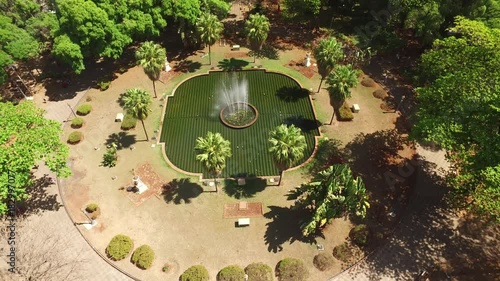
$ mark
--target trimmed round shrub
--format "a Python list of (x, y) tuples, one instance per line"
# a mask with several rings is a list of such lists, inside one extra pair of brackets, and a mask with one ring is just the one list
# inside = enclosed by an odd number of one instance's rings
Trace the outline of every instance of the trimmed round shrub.
[(350, 121), (354, 119), (354, 116), (352, 112), (347, 103), (344, 103), (338, 110), (338, 118), (336, 118), (340, 121)]
[(124, 259), (130, 252), (132, 250), (133, 246), (133, 242), (131, 238), (127, 236), (119, 234), (112, 238), (112, 239), (106, 248), (106, 254), (107, 254), (109, 258), (116, 261)]
[(366, 87), (375, 87), (376, 85), (375, 81), (372, 79), (368, 77), (364, 77), (361, 82), (362, 85)]
[(121, 129), (124, 130), (128, 130), (132, 129), (136, 127), (137, 119), (135, 119), (132, 115), (128, 114), (125, 114), (124, 118), (121, 124)]
[(77, 128), (81, 128), (83, 126), (84, 122), (85, 121), (81, 118), (77, 117), (77, 118), (72, 119), (71, 123), (71, 127), (77, 129)]
[(266, 264), (259, 262), (255, 263), (253, 263), (249, 265), (245, 268), (245, 272), (248, 276), (248, 280), (257, 281), (273, 281), (273, 272), (271, 267)]
[(385, 90), (381, 89), (378, 89), (374, 91), (373, 94), (374, 97), (380, 99), (386, 99), (384, 98), (388, 97), (388, 93)]
[(351, 229), (349, 236), (354, 244), (358, 245), (359, 246), (366, 246), (368, 243), (370, 232), (368, 226), (364, 224), (360, 224)]
[(68, 142), (70, 144), (75, 144), (79, 143), (82, 139), (83, 138), (83, 134), (80, 132), (74, 131), (76, 132), (72, 132), (68, 137), (67, 143)]
[(77, 108), (77, 114), (83, 116), (84, 116), (88, 114), (92, 111), (92, 107), (91, 104), (86, 103), (81, 105)]
[(206, 268), (202, 265), (194, 265), (196, 266), (192, 266), (189, 268), (180, 276), (179, 281), (208, 281), (209, 279), (209, 274)]
[(307, 280), (309, 274), (305, 266), (303, 261), (298, 259), (292, 258), (286, 258), (277, 263), (276, 274), (280, 281), (303, 281)]
[(313, 265), (314, 263), (315, 267), (321, 271), (325, 271), (331, 269), (334, 264), (334, 260), (333, 256), (329, 255), (325, 253), (321, 253), (317, 255), (316, 255), (313, 260)]
[(217, 278), (218, 281), (245, 281), (245, 274), (244, 270), (240, 267), (235, 265), (231, 265), (224, 268), (218, 273)]
[(146, 269), (150, 268), (154, 260), (155, 256), (154, 252), (149, 245), (143, 245), (139, 247), (133, 252), (131, 260), (133, 264), (142, 269)]
[(91, 203), (87, 205), (85, 210), (89, 213), (91, 213), (95, 211), (99, 208), (97, 204), (95, 203)]

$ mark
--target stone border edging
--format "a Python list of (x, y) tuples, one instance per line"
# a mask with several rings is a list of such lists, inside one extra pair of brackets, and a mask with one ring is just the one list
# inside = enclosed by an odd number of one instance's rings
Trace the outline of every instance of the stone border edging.
[[(93, 251), (105, 262), (124, 275), (130, 278), (135, 281), (140, 281), (142, 280), (134, 276), (123, 270), (119, 267), (113, 263), (106, 257), (97, 249), (95, 248), (85, 236), (82, 231), (75, 223), (67, 208), (63, 194), (64, 194), (61, 187), (61, 183), (59, 177), (56, 176), (56, 183), (60, 196), (61, 201), (64, 208), (65, 212), (70, 220), (73, 224), (73, 225)], [(90, 86), (79, 100), (75, 104), (79, 104), (82, 98), (87, 95), (87, 94), (90, 89)], [(62, 125), (63, 130), (67, 126), (68, 122), (64, 122)], [(70, 112), (69, 118), (72, 114)]]
[[(163, 127), (163, 123), (166, 111), (167, 104), (169, 98), (173, 98), (178, 87), (188, 80), (200, 76), (208, 75), (212, 72), (226, 72), (222, 70), (209, 70), (205, 73), (200, 73), (186, 78), (179, 82), (177, 86), (173, 89), (171, 94), (164, 97), (165, 101), (164, 103), (159, 126), (162, 131)], [(160, 142), (161, 132), (160, 130), (160, 137), (158, 137), (157, 145), (160, 145), (162, 150), (162, 155), (164, 159), (171, 168), (178, 172), (191, 176), (199, 177), (199, 181), (201, 182), (204, 180), (203, 173), (197, 173), (189, 172), (179, 168), (171, 162), (166, 154), (165, 149), (165, 142)], [(283, 171), (283, 176), (285, 172), (292, 171), (299, 169), (308, 164), (313, 158), (316, 155), (319, 142), (319, 139), (323, 137), (320, 127), (317, 128), (319, 136), (314, 136), (315, 142), (314, 146), (313, 151), (309, 157), (302, 163), (296, 166)], [(291, 79), (297, 83), (300, 88), (304, 89), (300, 82), (295, 78), (287, 74), (277, 71), (272, 70), (268, 71), (267, 69), (263, 68), (249, 69), (239, 70), (242, 71), (263, 71), (266, 73), (273, 73), (285, 76)], [(317, 114), (313, 102), (311, 95), (308, 95), (309, 100), (315, 121), (317, 121)], [(260, 178), (273, 178), (277, 176), (260, 176)], [(227, 179), (232, 179), (228, 177)]]

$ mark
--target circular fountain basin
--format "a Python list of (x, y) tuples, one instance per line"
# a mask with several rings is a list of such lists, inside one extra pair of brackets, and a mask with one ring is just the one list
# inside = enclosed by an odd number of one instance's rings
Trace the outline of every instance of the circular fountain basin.
[(231, 128), (238, 129), (246, 128), (254, 124), (258, 117), (258, 112), (256, 108), (252, 105), (244, 102), (235, 102), (223, 108), (220, 112), (220, 119), (223, 124)]

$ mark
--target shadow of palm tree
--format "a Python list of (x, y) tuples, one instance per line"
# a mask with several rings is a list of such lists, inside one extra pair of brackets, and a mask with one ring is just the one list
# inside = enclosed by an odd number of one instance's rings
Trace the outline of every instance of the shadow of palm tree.
[(290, 125), (294, 125), (294, 126), (299, 128), (303, 131), (305, 132), (313, 130), (318, 130), (322, 123), (317, 120), (308, 119), (304, 118), (301, 116), (293, 116), (286, 118), (284, 121), (285, 124)]
[(244, 67), (248, 65), (249, 63), (248, 61), (232, 58), (228, 59), (225, 59), (221, 61), (219, 61), (218, 66), (220, 68), (224, 70), (225, 71), (235, 71), (240, 70)]
[(174, 202), (174, 204), (179, 204), (183, 203), (187, 204), (191, 203), (192, 199), (196, 198), (203, 192), (203, 188), (199, 184), (191, 182), (189, 178), (183, 178), (179, 179), (174, 179), (170, 182), (166, 184), (162, 187), (162, 194), (166, 203)]
[(246, 179), (246, 184), (239, 186), (237, 180), (229, 179), (224, 180), (224, 190), (227, 195), (233, 197), (237, 199), (244, 198), (250, 198), (254, 197), (256, 193), (263, 191), (266, 188), (267, 184), (266, 180), (261, 178), (255, 178), (251, 179)]
[(267, 224), (267, 228), (264, 236), (265, 242), (268, 246), (268, 251), (276, 253), (283, 250), (283, 244), (287, 242), (291, 244), (297, 241), (305, 243), (314, 244), (316, 241), (316, 237), (320, 236), (322, 237), (321, 233), (316, 233), (307, 237), (304, 237), (300, 228), (301, 221), (310, 215), (307, 210), (300, 208), (274, 206), (267, 206), (271, 210), (263, 215), (268, 219), (273, 219)]
[(277, 90), (276, 94), (280, 99), (286, 102), (296, 102), (301, 99), (306, 98), (309, 96), (309, 91), (306, 89), (298, 87), (289, 86), (285, 86)]
[(198, 62), (194, 62), (191, 60), (183, 60), (176, 65), (173, 68), (174, 71), (179, 71), (184, 73), (191, 72), (189, 73), (194, 72), (199, 69), (200, 69), (202, 65)]
[(118, 150), (122, 149), (129, 148), (134, 144), (137, 142), (136, 137), (135, 135), (129, 135), (128, 132), (121, 132), (117, 133), (114, 133), (108, 136), (108, 137), (106, 141), (106, 145), (116, 144)]
[(267, 44), (264, 44), (261, 50), (253, 50), (249, 52), (249, 56), (255, 56), (259, 58), (265, 58), (274, 60), (278, 60), (279, 58), (279, 56), (278, 49), (271, 45)]
[(31, 215), (43, 213), (45, 211), (58, 211), (63, 205), (58, 202), (57, 198), (57, 194), (48, 194), (46, 189), (51, 185), (55, 184), (54, 179), (45, 174), (44, 176), (33, 180), (32, 184), (26, 187), (26, 194), (29, 194), (29, 197), (25, 200), (20, 201), (16, 202), (17, 216), (27, 217)]

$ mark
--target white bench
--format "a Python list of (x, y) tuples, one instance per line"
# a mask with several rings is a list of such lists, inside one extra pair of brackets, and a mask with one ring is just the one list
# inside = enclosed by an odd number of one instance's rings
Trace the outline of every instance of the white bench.
[(238, 226), (249, 226), (250, 224), (250, 218), (239, 218), (237, 224), (238, 222)]
[(353, 104), (352, 106), (352, 110), (354, 113), (358, 113), (360, 110), (360, 108), (358, 104)]
[(115, 118), (115, 122), (122, 122), (124, 117), (124, 114), (122, 113), (117, 113), (116, 117)]
[(234, 51), (240, 50), (240, 45), (232, 45), (231, 48), (231, 50), (236, 50)]

